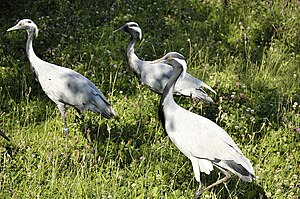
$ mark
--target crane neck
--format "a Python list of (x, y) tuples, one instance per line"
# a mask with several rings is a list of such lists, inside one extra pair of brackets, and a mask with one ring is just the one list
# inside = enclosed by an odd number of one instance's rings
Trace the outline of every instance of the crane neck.
[[(173, 74), (166, 85), (163, 92), (160, 102), (160, 109), (167, 103), (175, 103), (173, 96), (174, 88), (174, 87), (178, 79), (181, 75), (183, 71), (183, 68), (180, 66), (175, 66), (173, 70)], [(174, 63), (174, 64), (178, 64), (179, 65), (178, 63)]]
[(132, 53), (134, 53), (134, 46), (136, 42), (137, 38), (137, 36), (133, 35), (131, 35), (130, 40), (127, 46), (127, 54)]
[[(165, 130), (166, 132), (165, 121), (165, 111), (164, 107), (166, 106), (169, 107), (173, 105), (177, 105), (175, 102), (173, 97), (174, 87), (178, 79), (182, 73), (183, 72), (183, 68), (181, 67), (177, 67), (173, 69), (173, 74), (166, 85), (163, 92), (162, 96), (160, 100), (159, 110), (158, 111), (159, 119), (162, 123), (163, 127)], [(177, 62), (176, 64), (178, 64)]]
[(134, 46), (136, 42), (137, 38), (137, 36), (135, 35), (131, 35), (130, 40), (127, 46), (127, 55), (128, 63), (129, 65), (136, 74), (140, 74), (140, 71), (139, 66), (140, 60), (136, 54), (135, 54), (134, 50)]
[(38, 59), (38, 58), (35, 53), (33, 49), (33, 40), (35, 33), (36, 30), (32, 31), (27, 31), (28, 35), (28, 37), (26, 45), (26, 51), (28, 58), (30, 60), (31, 64), (33, 59)]

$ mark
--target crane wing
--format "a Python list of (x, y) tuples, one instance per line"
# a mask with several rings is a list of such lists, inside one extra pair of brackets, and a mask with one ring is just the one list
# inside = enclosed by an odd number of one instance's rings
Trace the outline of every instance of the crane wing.
[[(176, 86), (181, 89), (184, 90), (191, 88), (202, 88), (200, 87), (206, 88), (215, 94), (217, 93), (209, 86), (202, 81), (198, 79), (187, 73), (183, 79), (181, 78), (180, 77), (175, 86), (176, 89)], [(203, 90), (201, 91), (205, 93)]]
[(152, 90), (160, 94), (162, 94), (165, 86), (169, 80), (172, 74), (172, 70), (173, 70), (171, 66), (164, 64), (159, 64), (161, 63), (155, 64), (151, 64), (150, 61), (144, 61), (142, 66), (140, 68), (141, 75), (141, 79), (142, 83), (146, 85)]
[[(208, 119), (188, 111), (178, 106), (176, 109), (176, 114), (169, 116), (171, 115), (165, 117), (170, 119), (165, 121), (166, 125), (166, 130), (168, 134), (171, 139), (176, 145), (187, 157), (191, 157), (191, 156), (199, 158), (213, 160), (217, 159), (222, 160), (235, 160), (239, 156), (243, 156), (241, 150), (237, 146), (229, 135), (220, 127), (215, 123)], [(174, 112), (174, 106), (173, 109), (170, 113)]]
[[(161, 63), (153, 64), (148, 61), (143, 61), (139, 67), (140, 74), (142, 83), (148, 86), (152, 90), (157, 93), (162, 94), (165, 86), (169, 80), (173, 73), (173, 68), (169, 65)], [(201, 87), (207, 88), (216, 94), (216, 92), (209, 86), (200, 80), (194, 77), (187, 73), (184, 78), (179, 78), (176, 84), (174, 94), (179, 95), (190, 96), (200, 98), (210, 102), (214, 102), (206, 93)]]
[(92, 102), (92, 98), (91, 95), (96, 95), (100, 97), (106, 104), (111, 105), (106, 98), (98, 88), (88, 79), (82, 75), (73, 70), (45, 62), (48, 67), (45, 67), (44, 63), (43, 71), (38, 73), (38, 78), (41, 85), (46, 94), (55, 102), (63, 102), (70, 105), (75, 106), (81, 106)]

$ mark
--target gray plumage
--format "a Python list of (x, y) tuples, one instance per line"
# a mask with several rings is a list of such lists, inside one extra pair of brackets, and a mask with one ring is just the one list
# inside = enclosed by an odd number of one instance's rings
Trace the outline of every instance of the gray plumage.
[(98, 88), (88, 79), (82, 75), (70, 69), (46, 62), (37, 57), (33, 49), (33, 37), (38, 34), (38, 29), (35, 23), (27, 18), (20, 21), (13, 27), (6, 31), (21, 30), (26, 30), (28, 37), (26, 47), (27, 56), (41, 86), (44, 91), (51, 100), (56, 103), (64, 122), (64, 129), (67, 136), (68, 132), (68, 129), (66, 121), (66, 109), (69, 107), (74, 107), (78, 112), (90, 110), (99, 114), (108, 119), (116, 116), (115, 112), (108, 101)]
[[(244, 181), (251, 182), (255, 176), (254, 171), (250, 162), (242, 153), (241, 151), (228, 134), (220, 127), (217, 124), (206, 118), (198, 115), (186, 110), (178, 105), (173, 98), (174, 86), (180, 76), (185, 74), (187, 66), (183, 56), (178, 53), (172, 52), (167, 54), (162, 58), (153, 62), (154, 63), (161, 63), (170, 64), (174, 69), (173, 74), (166, 86), (162, 95), (159, 108), (159, 117), (165, 130), (172, 141), (176, 145), (179, 150), (191, 160), (196, 179), (200, 184), (200, 185), (195, 198), (197, 198), (201, 195), (203, 191), (229, 179), (230, 175), (225, 171), (228, 170), (239, 177)], [(208, 174), (213, 170), (213, 166), (219, 168), (226, 176), (222, 181), (218, 181), (212, 185), (203, 190), (201, 189), (200, 172)]]
[(0, 130), (0, 135), (8, 141), (10, 141), (10, 139), (6, 136), (2, 130)]
[[(129, 65), (135, 73), (135, 74), (139, 76), (143, 84), (147, 85), (151, 90), (157, 93), (162, 94), (165, 86), (172, 75), (173, 71), (172, 67), (166, 64), (160, 63), (154, 64), (150, 64), (150, 61), (144, 61), (138, 58), (134, 51), (134, 46), (137, 38), (142, 39), (142, 32), (138, 24), (134, 22), (129, 22), (115, 31), (115, 32), (121, 30), (130, 34), (131, 36), (130, 41), (127, 47), (127, 57)], [(185, 78), (179, 78), (179, 79), (175, 87), (174, 94), (177, 95), (181, 95), (191, 97), (197, 99), (201, 99), (208, 102), (214, 102), (201, 87), (207, 88), (208, 89), (215, 94), (217, 93), (209, 86), (200, 80), (194, 77), (187, 73)]]

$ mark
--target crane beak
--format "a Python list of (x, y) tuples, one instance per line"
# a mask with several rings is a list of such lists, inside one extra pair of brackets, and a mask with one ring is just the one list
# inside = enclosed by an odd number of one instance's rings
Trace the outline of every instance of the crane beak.
[(7, 30), (7, 32), (17, 30), (21, 29), (20, 28), (20, 26), (18, 25), (16, 25), (12, 27)]
[(113, 31), (113, 33), (120, 31), (124, 31), (124, 26), (121, 27)]
[(164, 63), (167, 61), (163, 58), (159, 58), (161, 59), (157, 59), (150, 62), (150, 64)]
[[(16, 30), (23, 30), (21, 29), (25, 30), (29, 31), (25, 28), (23, 28), (25, 27), (19, 24), (16, 25), (8, 29), (7, 32), (13, 31)], [(35, 27), (35, 37), (38, 37), (38, 31), (39, 31), (37, 27)]]

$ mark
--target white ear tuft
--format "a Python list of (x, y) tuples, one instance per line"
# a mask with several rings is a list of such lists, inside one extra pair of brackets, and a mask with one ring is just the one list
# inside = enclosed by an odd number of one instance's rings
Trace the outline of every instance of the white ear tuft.
[(174, 60), (175, 60), (182, 66), (183, 70), (181, 77), (182, 76), (183, 79), (185, 77), (187, 70), (187, 64), (185, 60), (183, 59), (174, 58)]
[(37, 27), (36, 26), (35, 33), (35, 37), (38, 37), (38, 33), (39, 31)]

